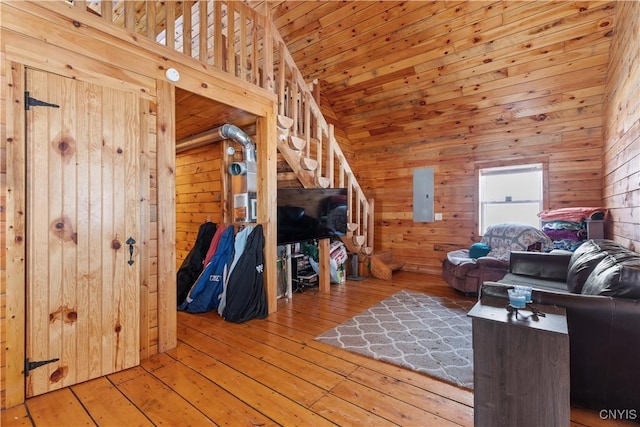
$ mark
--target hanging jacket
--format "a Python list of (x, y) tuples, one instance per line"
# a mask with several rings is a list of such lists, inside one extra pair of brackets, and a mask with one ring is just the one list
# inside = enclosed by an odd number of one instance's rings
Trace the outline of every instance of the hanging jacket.
[(202, 271), (204, 266), (203, 261), (217, 227), (215, 223), (209, 222), (205, 222), (199, 228), (194, 245), (185, 258), (177, 272), (177, 305), (182, 304), (192, 286)]
[(223, 319), (230, 322), (241, 323), (256, 318), (263, 318), (267, 316), (268, 310), (263, 278), (264, 264), (263, 254), (264, 242), (263, 230), (261, 225), (257, 225), (248, 236), (245, 248), (228, 279), (226, 298), (226, 306), (222, 313)]
[[(244, 228), (236, 235), (235, 239), (233, 260), (227, 274), (230, 275), (234, 269), (241, 256), (244, 251), (249, 234), (251, 233), (254, 227), (250, 225)], [(223, 288), (223, 291), (220, 297), (220, 302), (218, 308), (218, 312), (221, 316), (226, 305), (226, 297), (228, 285), (228, 281), (225, 281)]]
[(193, 313), (201, 313), (217, 308), (219, 303), (219, 297), (222, 292), (227, 269), (232, 259), (232, 254), (234, 234), (234, 227), (227, 227), (222, 234), (216, 251), (212, 258), (194, 284), (184, 302), (177, 309), (181, 311), (187, 311)]
[(223, 233), (228, 226), (224, 224), (220, 224), (213, 237), (208, 248), (203, 262), (203, 266), (206, 266), (211, 260), (217, 249), (220, 240)]

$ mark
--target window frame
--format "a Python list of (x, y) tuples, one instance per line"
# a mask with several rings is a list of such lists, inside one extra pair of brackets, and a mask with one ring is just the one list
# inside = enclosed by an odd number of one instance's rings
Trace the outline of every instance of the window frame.
[(549, 186), (548, 157), (535, 157), (531, 158), (482, 162), (476, 162), (474, 166), (474, 190), (473, 194), (474, 218), (474, 227), (473, 234), (476, 241), (480, 240), (483, 234), (480, 228), (480, 182), (480, 172), (485, 169), (503, 167), (517, 167), (540, 164), (542, 165), (542, 210), (548, 210), (549, 202)]

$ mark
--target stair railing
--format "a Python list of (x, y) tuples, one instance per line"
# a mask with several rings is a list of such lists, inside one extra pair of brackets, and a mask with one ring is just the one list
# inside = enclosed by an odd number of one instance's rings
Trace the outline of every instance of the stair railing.
[(327, 123), (308, 85), (304, 80), (275, 25), (267, 7), (260, 13), (244, 2), (215, 0), (147, 1), (102, 0), (97, 2), (81, 0), (65, 0), (73, 7), (84, 10), (128, 31), (148, 38), (159, 44), (219, 69), (247, 82), (277, 93), (279, 114), (278, 125), (280, 134), (278, 148), (304, 186), (335, 187), (347, 187), (349, 200), (349, 250), (371, 254), (374, 240), (373, 231), (374, 202), (366, 198), (334, 134), (334, 127)]

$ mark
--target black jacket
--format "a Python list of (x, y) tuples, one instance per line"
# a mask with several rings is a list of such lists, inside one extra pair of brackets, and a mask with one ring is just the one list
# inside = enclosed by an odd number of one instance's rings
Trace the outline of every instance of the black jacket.
[(182, 304), (196, 280), (204, 268), (203, 262), (213, 237), (217, 228), (217, 224), (210, 222), (205, 222), (199, 228), (197, 236), (194, 245), (184, 260), (177, 272), (177, 305)]
[(230, 322), (241, 323), (256, 318), (266, 318), (268, 311), (263, 275), (264, 268), (263, 253), (264, 243), (263, 228), (258, 224), (248, 236), (245, 248), (236, 265), (228, 278), (226, 298), (226, 305), (222, 313), (223, 319)]

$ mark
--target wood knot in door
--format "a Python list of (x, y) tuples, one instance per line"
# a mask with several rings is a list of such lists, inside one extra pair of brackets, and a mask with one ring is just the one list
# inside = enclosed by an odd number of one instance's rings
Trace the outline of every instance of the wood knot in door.
[(78, 320), (78, 314), (76, 310), (72, 308), (65, 305), (64, 307), (61, 306), (55, 311), (49, 314), (49, 322), (53, 323), (57, 320), (61, 321), (66, 324), (72, 324)]
[(77, 144), (75, 139), (72, 135), (67, 132), (63, 131), (54, 138), (52, 142), (52, 147), (55, 152), (59, 154), (63, 158), (66, 163), (69, 163), (76, 152), (76, 148)]
[(111, 241), (111, 248), (115, 250), (116, 251), (120, 249), (121, 248), (121, 244), (119, 240), (115, 239)]
[(77, 244), (77, 234), (74, 230), (72, 220), (68, 216), (64, 215), (56, 219), (54, 219), (50, 225), (50, 232), (56, 237), (64, 242), (72, 242)]
[(63, 366), (60, 366), (51, 374), (49, 378), (51, 383), (56, 383), (61, 381), (62, 380), (67, 376), (69, 368), (68, 369), (68, 366), (61, 365)]

